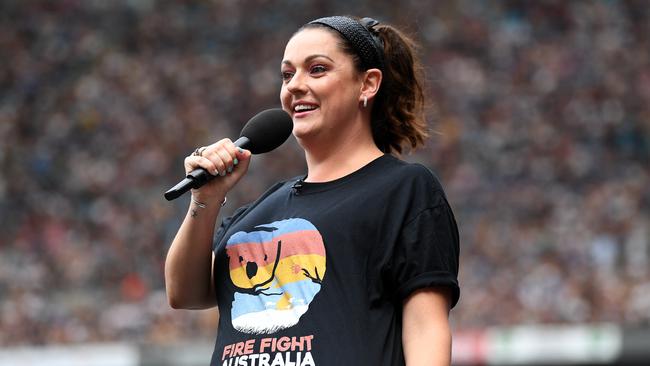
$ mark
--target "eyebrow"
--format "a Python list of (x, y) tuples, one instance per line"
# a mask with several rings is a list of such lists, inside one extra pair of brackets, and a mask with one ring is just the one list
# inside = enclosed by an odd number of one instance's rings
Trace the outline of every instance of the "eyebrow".
[[(334, 62), (334, 60), (328, 56), (323, 54), (314, 54), (305, 58), (304, 62), (306, 63), (312, 61), (313, 59), (321, 57), (329, 60), (332, 62)], [(292, 65), (292, 63), (288, 60), (283, 60), (281, 64), (284, 65)]]

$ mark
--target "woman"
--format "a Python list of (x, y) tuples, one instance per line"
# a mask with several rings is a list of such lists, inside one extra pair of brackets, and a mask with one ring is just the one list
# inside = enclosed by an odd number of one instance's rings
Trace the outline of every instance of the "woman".
[(294, 120), (293, 134), (304, 150), (308, 169), (307, 175), (276, 184), (254, 202), (237, 210), (232, 216), (224, 220), (213, 239), (213, 229), (222, 201), (247, 170), (251, 152), (237, 149), (228, 138), (198, 150), (184, 161), (186, 172), (201, 167), (221, 177), (192, 192), (190, 208), (169, 251), (166, 264), (166, 286), (171, 307), (197, 309), (218, 305), (220, 312), (218, 335), (211, 365), (441, 365), (450, 363), (451, 343), (448, 313), (458, 300), (458, 231), (440, 183), (421, 165), (405, 163), (390, 154), (401, 152), (403, 146), (417, 147), (426, 139), (421, 83), (411, 41), (394, 28), (368, 18), (331, 17), (315, 20), (302, 27), (288, 42), (281, 65), (281, 104)]

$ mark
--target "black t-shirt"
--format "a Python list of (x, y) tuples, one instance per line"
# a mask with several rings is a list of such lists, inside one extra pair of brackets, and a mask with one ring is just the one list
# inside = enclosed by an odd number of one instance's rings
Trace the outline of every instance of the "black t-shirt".
[(296, 179), (275, 185), (254, 203), (239, 209), (223, 222), (215, 237), (215, 286), (220, 314), (217, 339), (211, 365), (288, 366), (316, 365), (320, 366), (343, 365), (357, 366), (404, 365), (401, 335), (401, 312), (403, 300), (416, 289), (444, 285), (452, 290), (452, 307), (459, 299), (458, 274), (459, 243), (456, 223), (440, 183), (428, 169), (418, 164), (409, 164), (389, 155), (384, 155), (348, 176), (326, 183), (302, 183), (301, 187), (295, 188)]

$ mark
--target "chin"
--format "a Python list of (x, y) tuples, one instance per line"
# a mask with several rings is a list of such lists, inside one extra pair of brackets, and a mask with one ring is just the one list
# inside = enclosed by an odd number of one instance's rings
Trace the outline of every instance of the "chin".
[(316, 131), (308, 126), (302, 126), (294, 124), (294, 128), (292, 133), (300, 145), (304, 147), (312, 141), (315, 141), (317, 135)]
[(297, 137), (303, 136), (307, 136), (314, 133), (314, 126), (313, 122), (308, 122), (304, 120), (298, 119), (294, 119), (293, 124), (293, 128), (292, 133)]
[(294, 129), (292, 133), (296, 139), (300, 141), (301, 140), (308, 139), (310, 135), (307, 131), (304, 131), (300, 129)]

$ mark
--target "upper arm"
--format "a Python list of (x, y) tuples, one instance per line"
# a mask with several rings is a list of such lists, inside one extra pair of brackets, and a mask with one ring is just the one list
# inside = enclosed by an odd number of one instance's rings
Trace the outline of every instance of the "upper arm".
[(443, 287), (431, 287), (416, 291), (404, 300), (403, 307), (403, 324), (402, 339), (407, 365), (448, 365), (451, 361), (451, 334), (448, 319), (452, 296), (450, 289)]

